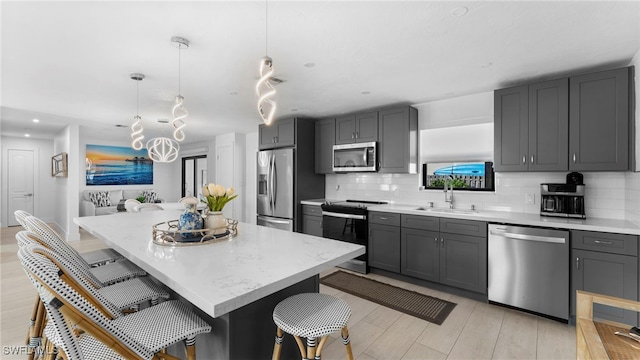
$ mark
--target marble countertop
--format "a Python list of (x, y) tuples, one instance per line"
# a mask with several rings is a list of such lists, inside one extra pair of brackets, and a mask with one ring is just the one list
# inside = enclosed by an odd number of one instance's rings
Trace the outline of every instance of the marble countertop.
[(190, 302), (213, 317), (218, 317), (315, 275), (322, 271), (365, 253), (365, 248), (359, 245), (244, 223), (238, 224), (238, 235), (226, 241), (201, 245), (174, 247), (157, 245), (152, 242), (152, 225), (166, 221), (177, 219), (182, 212), (177, 210), (166, 210), (135, 213), (122, 213), (104, 216), (73, 218), (76, 224), (100, 239)]
[(312, 199), (310, 200), (304, 200), (300, 201), (301, 204), (306, 205), (310, 205), (319, 206), (325, 203), (326, 199)]
[(595, 231), (626, 234), (640, 235), (640, 226), (624, 220), (596, 218), (578, 219), (540, 216), (539, 214), (498, 211), (476, 211), (458, 210), (461, 212), (450, 211), (447, 209), (433, 209), (433, 211), (417, 210), (420, 206), (416, 205), (388, 204), (383, 205), (377, 205), (368, 207), (368, 211), (377, 211), (417, 215), (453, 218), (519, 225), (537, 226), (576, 230)]

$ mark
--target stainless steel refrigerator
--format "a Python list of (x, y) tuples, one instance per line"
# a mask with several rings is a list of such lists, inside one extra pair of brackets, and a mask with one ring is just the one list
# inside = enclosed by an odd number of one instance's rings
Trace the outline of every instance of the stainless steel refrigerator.
[(294, 231), (295, 227), (295, 222), (294, 222), (296, 210), (295, 197), (295, 158), (294, 160), (295, 152), (293, 148), (278, 149), (259, 151), (257, 155), (257, 175), (258, 179), (257, 198), (257, 224), (261, 225), (285, 230)]

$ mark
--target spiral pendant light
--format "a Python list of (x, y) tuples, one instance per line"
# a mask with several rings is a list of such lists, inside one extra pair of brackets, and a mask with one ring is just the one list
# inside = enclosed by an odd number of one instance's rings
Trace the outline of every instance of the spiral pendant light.
[(262, 120), (266, 125), (270, 125), (272, 123), (276, 109), (276, 103), (274, 99), (276, 94), (276, 90), (271, 82), (273, 75), (273, 61), (268, 55), (268, 2), (266, 2), (265, 9), (265, 57), (261, 58), (259, 70), (260, 77), (256, 85), (256, 93), (259, 99), (258, 98), (257, 106), (258, 112)]
[(187, 109), (183, 106), (184, 98), (181, 94), (181, 72), (180, 53), (183, 48), (187, 49), (189, 46), (189, 41), (183, 37), (171, 37), (171, 41), (178, 47), (179, 60), (178, 89), (178, 94), (175, 99), (175, 103), (172, 110), (173, 119), (171, 123), (174, 129), (173, 136), (176, 141), (183, 141), (185, 138), (184, 129), (186, 125), (185, 120), (188, 115)]
[(132, 147), (136, 150), (141, 150), (144, 146), (142, 141), (144, 138), (143, 131), (143, 127), (141, 123), (141, 118), (139, 115), (139, 82), (145, 78), (144, 74), (137, 73), (133, 73), (129, 75), (132, 80), (136, 80), (136, 114), (134, 117), (134, 122), (131, 126), (131, 131)]
[(158, 137), (149, 140), (146, 145), (147, 151), (149, 156), (154, 162), (158, 162), (165, 163), (172, 162), (177, 159), (179, 152), (179, 145), (177, 141), (166, 137)]

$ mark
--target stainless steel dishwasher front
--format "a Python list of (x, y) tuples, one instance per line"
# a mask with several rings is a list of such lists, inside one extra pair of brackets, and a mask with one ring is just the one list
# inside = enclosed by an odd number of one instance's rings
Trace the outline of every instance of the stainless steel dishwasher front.
[(488, 297), (489, 301), (508, 305), (565, 320), (569, 319), (569, 231), (495, 224), (489, 224), (488, 251)]

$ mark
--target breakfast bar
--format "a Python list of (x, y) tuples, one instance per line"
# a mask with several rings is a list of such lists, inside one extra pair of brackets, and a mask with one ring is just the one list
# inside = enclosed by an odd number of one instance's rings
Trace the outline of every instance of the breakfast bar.
[[(365, 250), (363, 246), (297, 233), (243, 223), (239, 223), (237, 235), (219, 242), (182, 246), (168, 246), (155, 244), (152, 239), (152, 225), (177, 219), (182, 211), (167, 210), (138, 213), (121, 213), (113, 215), (75, 218), (75, 223), (110, 246), (172, 290), (174, 296), (193, 305), (195, 311), (212, 325), (213, 331), (209, 334), (197, 338), (197, 353), (200, 359), (232, 359), (269, 358), (272, 350), (275, 327), (271, 316), (274, 306), (284, 298), (300, 292), (319, 292), (319, 272), (363, 254)], [(283, 358), (299, 358), (294, 341), (288, 341), (289, 348), (283, 350)]]

